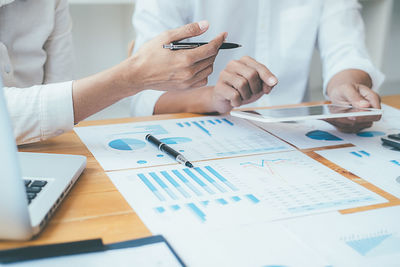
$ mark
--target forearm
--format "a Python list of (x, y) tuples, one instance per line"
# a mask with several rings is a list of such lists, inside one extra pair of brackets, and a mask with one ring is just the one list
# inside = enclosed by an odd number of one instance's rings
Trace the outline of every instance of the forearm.
[(343, 85), (348, 84), (361, 84), (366, 86), (369, 88), (373, 87), (372, 86), (372, 82), (371, 78), (368, 73), (365, 72), (361, 70), (353, 69), (349, 69), (340, 72), (333, 76), (329, 82), (327, 86), (327, 90), (326, 91), (328, 96), (330, 96), (332, 92), (335, 88), (339, 88)]
[(209, 87), (204, 87), (192, 89), (184, 91), (172, 91), (164, 93), (158, 100), (154, 108), (154, 114), (177, 113), (185, 112), (198, 113), (209, 113), (214, 111), (212, 104), (212, 91), (213, 87), (207, 86)]
[[(123, 75), (124, 62), (110, 69), (88, 77), (78, 80), (74, 82), (72, 91), (74, 115), (74, 122), (76, 123), (120, 100), (124, 98), (140, 92), (143, 88), (129, 82)], [(135, 73), (134, 71), (130, 71), (130, 73)]]

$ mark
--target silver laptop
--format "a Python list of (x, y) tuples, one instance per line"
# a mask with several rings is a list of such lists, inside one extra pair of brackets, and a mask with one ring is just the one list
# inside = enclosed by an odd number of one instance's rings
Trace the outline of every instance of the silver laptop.
[(0, 77), (0, 193), (0, 239), (26, 240), (31, 238), (40, 232), (55, 210), (85, 168), (86, 164), (86, 158), (82, 156), (18, 152), (12, 130), (11, 123), (7, 110), (3, 90), (2, 82)]

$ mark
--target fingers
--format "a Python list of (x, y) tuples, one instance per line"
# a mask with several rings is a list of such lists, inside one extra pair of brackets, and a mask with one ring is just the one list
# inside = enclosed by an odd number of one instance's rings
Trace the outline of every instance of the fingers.
[(230, 102), (231, 107), (238, 107), (242, 105), (242, 98), (239, 92), (227, 84), (225, 83), (217, 83), (216, 87), (218, 87), (218, 93), (220, 96), (222, 98)]
[(200, 35), (206, 31), (207, 31), (209, 27), (209, 23), (206, 21), (199, 21), (201, 22), (197, 22), (185, 25), (176, 29), (173, 29), (166, 32), (166, 39), (167, 37), (166, 43), (169, 43), (179, 41), (187, 38), (194, 37)]
[(210, 66), (212, 66), (215, 60), (216, 56), (211, 56), (211, 57), (204, 59), (196, 63), (190, 68), (194, 75), (203, 70), (209, 67)]
[(366, 128), (368, 128), (372, 126), (373, 122), (371, 121), (363, 121), (351, 120), (347, 118), (339, 118), (335, 119), (326, 119), (326, 121), (333, 125), (337, 128), (342, 132), (347, 133), (356, 133)]
[(193, 61), (197, 62), (210, 57), (212, 56), (216, 56), (217, 55), (222, 44), (225, 41), (227, 34), (226, 32), (222, 33), (221, 33), (215, 38), (207, 44), (194, 49), (192, 49), (189, 51), (182, 51), (180, 52), (185, 52), (188, 56), (194, 58), (195, 60)]
[[(245, 95), (241, 95), (243, 99), (247, 99), (251, 97), (251, 94), (256, 94), (260, 92), (262, 89), (262, 82), (257, 71), (255, 69), (248, 66), (240, 61), (232, 60), (234, 61), (229, 62), (227, 67), (227, 71), (230, 71), (240, 77), (239, 77), (242, 83), (237, 86), (243, 85), (240, 87), (245, 87), (247, 93), (247, 90), (250, 94)], [(236, 85), (237, 84), (232, 84), (236, 88), (240, 89), (234, 85)]]
[(207, 67), (203, 69), (197, 73), (189, 80), (188, 80), (187, 84), (191, 85), (187, 87), (193, 88), (191, 87), (199, 87), (207, 85), (208, 79), (207, 79), (209, 75), (213, 72), (213, 66), (212, 64)]
[(263, 89), (266, 91), (267, 90), (269, 91), (265, 93), (269, 93), (274, 86), (278, 83), (278, 80), (266, 66), (258, 62), (252, 58), (248, 56), (245, 56), (240, 60), (250, 67), (254, 68), (258, 72), (259, 76), (266, 86), (265, 85)]
[(359, 91), (360, 93), (363, 97), (365, 99), (369, 102), (371, 107), (380, 109), (381, 107), (381, 100), (379, 95), (375, 92), (366, 86), (362, 85), (359, 85)]
[(363, 97), (360, 93), (359, 90), (359, 86), (361, 85), (355, 84), (357, 85), (349, 84), (344, 89), (343, 87), (341, 91), (342, 97), (343, 99), (350, 104), (355, 107), (362, 108), (368, 108), (371, 106), (368, 100)]

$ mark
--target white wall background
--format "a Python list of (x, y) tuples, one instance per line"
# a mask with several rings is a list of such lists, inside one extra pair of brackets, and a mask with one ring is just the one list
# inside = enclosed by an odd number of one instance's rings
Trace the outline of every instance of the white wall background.
[[(75, 77), (80, 78), (108, 68), (123, 60), (127, 55), (127, 48), (130, 41), (134, 39), (134, 34), (131, 24), (131, 16), (134, 8), (133, 0), (70, 0), (70, 10), (74, 25), (73, 34), (76, 58)], [(367, 44), (371, 51), (372, 58), (386, 76), (386, 80), (380, 91), (380, 95), (400, 94), (400, 0), (365, 0), (361, 2), (363, 6), (363, 16), (366, 23), (367, 35)], [(310, 100), (322, 100), (321, 87), (322, 83), (319, 57), (317, 52), (313, 59), (313, 64), (310, 76)], [(97, 119), (123, 117), (129, 116), (129, 100), (126, 99), (90, 117), (89, 119)]]

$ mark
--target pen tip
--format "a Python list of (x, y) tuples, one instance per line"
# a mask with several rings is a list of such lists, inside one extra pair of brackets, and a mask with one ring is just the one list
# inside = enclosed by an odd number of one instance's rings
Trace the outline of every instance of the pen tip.
[(190, 167), (188, 168), (193, 168), (193, 164), (187, 161), (185, 164), (185, 166)]

